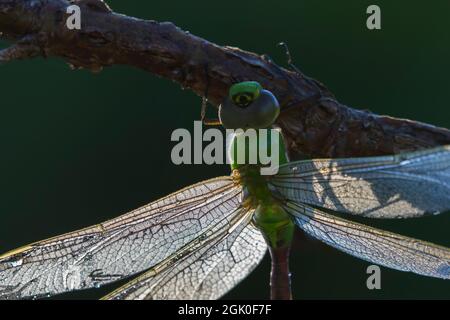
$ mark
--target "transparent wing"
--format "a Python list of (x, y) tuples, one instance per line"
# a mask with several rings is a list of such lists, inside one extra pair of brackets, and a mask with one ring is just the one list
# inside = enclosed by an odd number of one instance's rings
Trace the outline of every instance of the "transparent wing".
[(115, 219), (81, 230), (29, 245), (6, 254), (0, 257), (0, 299), (17, 299), (27, 297), (37, 297), (99, 286), (124, 278), (152, 267), (176, 253), (187, 245), (205, 236), (205, 232), (226, 227), (239, 212), (241, 201), (241, 187), (235, 184), (230, 177), (221, 177), (196, 184), (168, 196)]
[(235, 222), (229, 227), (213, 234), (197, 245), (194, 250), (189, 250), (185, 256), (176, 258), (174, 262), (170, 260), (159, 268), (152, 269), (102, 299), (126, 299), (133, 300), (166, 299), (185, 299), (189, 300), (196, 299), (218, 299), (226, 293), (247, 276), (260, 262), (266, 251), (266, 245), (262, 234), (249, 221), (253, 213), (253, 210), (247, 212), (241, 220)]
[(401, 218), (421, 216), (425, 214), (436, 214), (450, 209), (450, 146), (446, 146), (428, 150), (390, 156), (328, 160), (317, 160), (293, 162), (280, 167), (278, 174), (272, 177), (270, 182), (284, 197), (295, 202), (304, 203), (337, 211), (376, 218)]
[(427, 276), (450, 279), (450, 249), (434, 244), (384, 231), (336, 217), (305, 205), (289, 202), (284, 206), (288, 213), (292, 215), (295, 224), (308, 234), (335, 248), (366, 261), (387, 267), (403, 271), (408, 271)]

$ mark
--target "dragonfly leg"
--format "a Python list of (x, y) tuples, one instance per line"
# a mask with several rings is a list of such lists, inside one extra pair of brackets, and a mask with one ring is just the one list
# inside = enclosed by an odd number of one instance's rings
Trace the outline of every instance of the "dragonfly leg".
[(292, 300), (291, 283), (291, 275), (289, 269), (289, 260), (290, 246), (283, 246), (285, 247), (274, 248), (270, 247), (269, 250), (271, 257), (272, 262), (271, 267), (270, 283), (271, 297), (272, 300)]
[(221, 125), (221, 121), (218, 119), (210, 119), (206, 118), (206, 112), (208, 101), (209, 100), (205, 97), (203, 97), (202, 100), (201, 116), (201, 120), (204, 125), (211, 126)]
[(202, 123), (207, 126), (214, 126), (221, 125), (221, 121), (218, 119), (210, 119), (206, 118), (206, 112), (208, 104), (208, 96), (210, 81), (208, 73), (208, 67), (207, 63), (204, 67), (205, 74), (206, 80), (205, 92), (203, 97), (202, 97), (201, 118)]

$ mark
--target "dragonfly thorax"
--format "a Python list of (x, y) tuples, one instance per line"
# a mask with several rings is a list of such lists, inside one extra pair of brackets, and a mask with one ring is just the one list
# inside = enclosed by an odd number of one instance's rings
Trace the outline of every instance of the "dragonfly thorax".
[(277, 173), (279, 166), (288, 162), (284, 141), (280, 130), (271, 128), (266, 129), (258, 129), (236, 130), (231, 138), (231, 142), (229, 146), (228, 155), (230, 165), (232, 170), (237, 169), (243, 166), (247, 166), (252, 165), (260, 168), (260, 173), (263, 175), (272, 175)]
[[(232, 144), (230, 150), (231, 165), (233, 170), (233, 177), (243, 188), (243, 205), (255, 209), (253, 217), (253, 221), (264, 236), (268, 245), (272, 248), (288, 247), (292, 239), (294, 226), (289, 216), (283, 208), (280, 199), (274, 196), (276, 193), (268, 182), (268, 175), (264, 175), (262, 169), (265, 163), (259, 156), (259, 150), (275, 156), (276, 168), (277, 170), (279, 165), (287, 163), (287, 159), (285, 152), (284, 143), (281, 134), (278, 134), (274, 137), (256, 137), (257, 142), (261, 142), (261, 139), (266, 139), (266, 141), (256, 146), (250, 147), (251, 140), (243, 141), (238, 140), (243, 137), (235, 136)], [(247, 161), (243, 164), (237, 160), (239, 155)], [(240, 143), (245, 147), (239, 149), (237, 145)]]

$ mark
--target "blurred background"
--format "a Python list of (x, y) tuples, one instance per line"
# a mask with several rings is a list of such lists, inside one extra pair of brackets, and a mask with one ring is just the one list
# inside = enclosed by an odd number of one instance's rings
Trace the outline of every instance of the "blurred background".
[[(115, 66), (95, 75), (87, 71), (73, 71), (60, 59), (37, 59), (10, 63), (0, 67), (0, 253), (31, 242), (80, 228), (112, 218), (198, 181), (230, 173), (226, 165), (174, 166), (170, 159), (172, 131), (177, 128), (193, 129), (193, 120), (199, 120), (201, 98), (169, 81), (130, 67)], [(296, 64), (304, 73), (321, 81), (345, 104), (377, 113), (426, 122), (438, 126), (450, 128), (449, 88), (450, 56), (450, 1), (437, 0), (427, 5), (412, 4), (408, 1), (375, 1), (290, 0), (247, 2), (240, 0), (214, 1), (167, 1), (107, 0), (115, 11), (140, 18), (173, 22), (183, 29), (221, 45), (229, 45), (271, 56), (278, 64), (285, 65), (285, 53), (276, 45), (281, 41), (288, 42)], [(369, 264), (339, 252), (299, 233), (292, 250), (291, 263), (294, 299), (352, 299), (368, 298), (383, 299), (450, 298), (450, 282), (381, 268), (382, 290), (369, 291), (366, 286), (366, 269)], [(449, 214), (422, 219), (398, 221), (360, 220), (370, 225), (437, 243), (449, 247)], [(246, 279), (225, 297), (231, 299), (267, 299), (269, 295), (269, 259), (267, 255), (264, 262)], [(366, 28), (366, 8), (371, 4), (378, 4), (382, 11), (382, 30), (371, 31)], [(118, 284), (102, 288), (62, 295), (56, 298), (76, 299), (99, 298)]]

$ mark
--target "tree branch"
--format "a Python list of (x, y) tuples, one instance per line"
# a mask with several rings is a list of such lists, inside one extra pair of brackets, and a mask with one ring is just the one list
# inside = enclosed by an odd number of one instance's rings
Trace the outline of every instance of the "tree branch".
[(12, 60), (16, 60), (32, 58), (43, 54), (40, 49), (35, 40), (34, 37), (25, 37), (19, 41), (6, 49), (0, 50), (0, 64), (12, 61)]
[[(226, 46), (219, 46), (182, 30), (169, 22), (146, 21), (114, 13), (100, 0), (81, 0), (71, 2), (64, 0), (0, 0), (0, 32), (9, 39), (17, 41), (16, 45), (1, 52), (0, 57), (1, 61), (45, 55), (61, 57), (75, 68), (86, 68), (97, 72), (108, 65), (129, 65), (172, 80), (202, 96), (208, 91), (208, 100), (215, 105), (219, 105), (233, 81), (255, 80), (274, 93), (280, 101), (282, 110), (278, 123), (287, 138), (289, 152), (293, 158), (312, 157), (342, 157), (390, 154), (450, 143), (450, 131), (418, 122), (376, 115), (366, 111), (355, 110), (339, 103), (324, 85), (296, 71), (287, 70), (276, 65), (269, 57)], [(82, 30), (69, 30), (66, 26), (66, 8), (74, 2), (82, 9)], [(22, 40), (32, 36), (34, 43), (25, 45)]]

